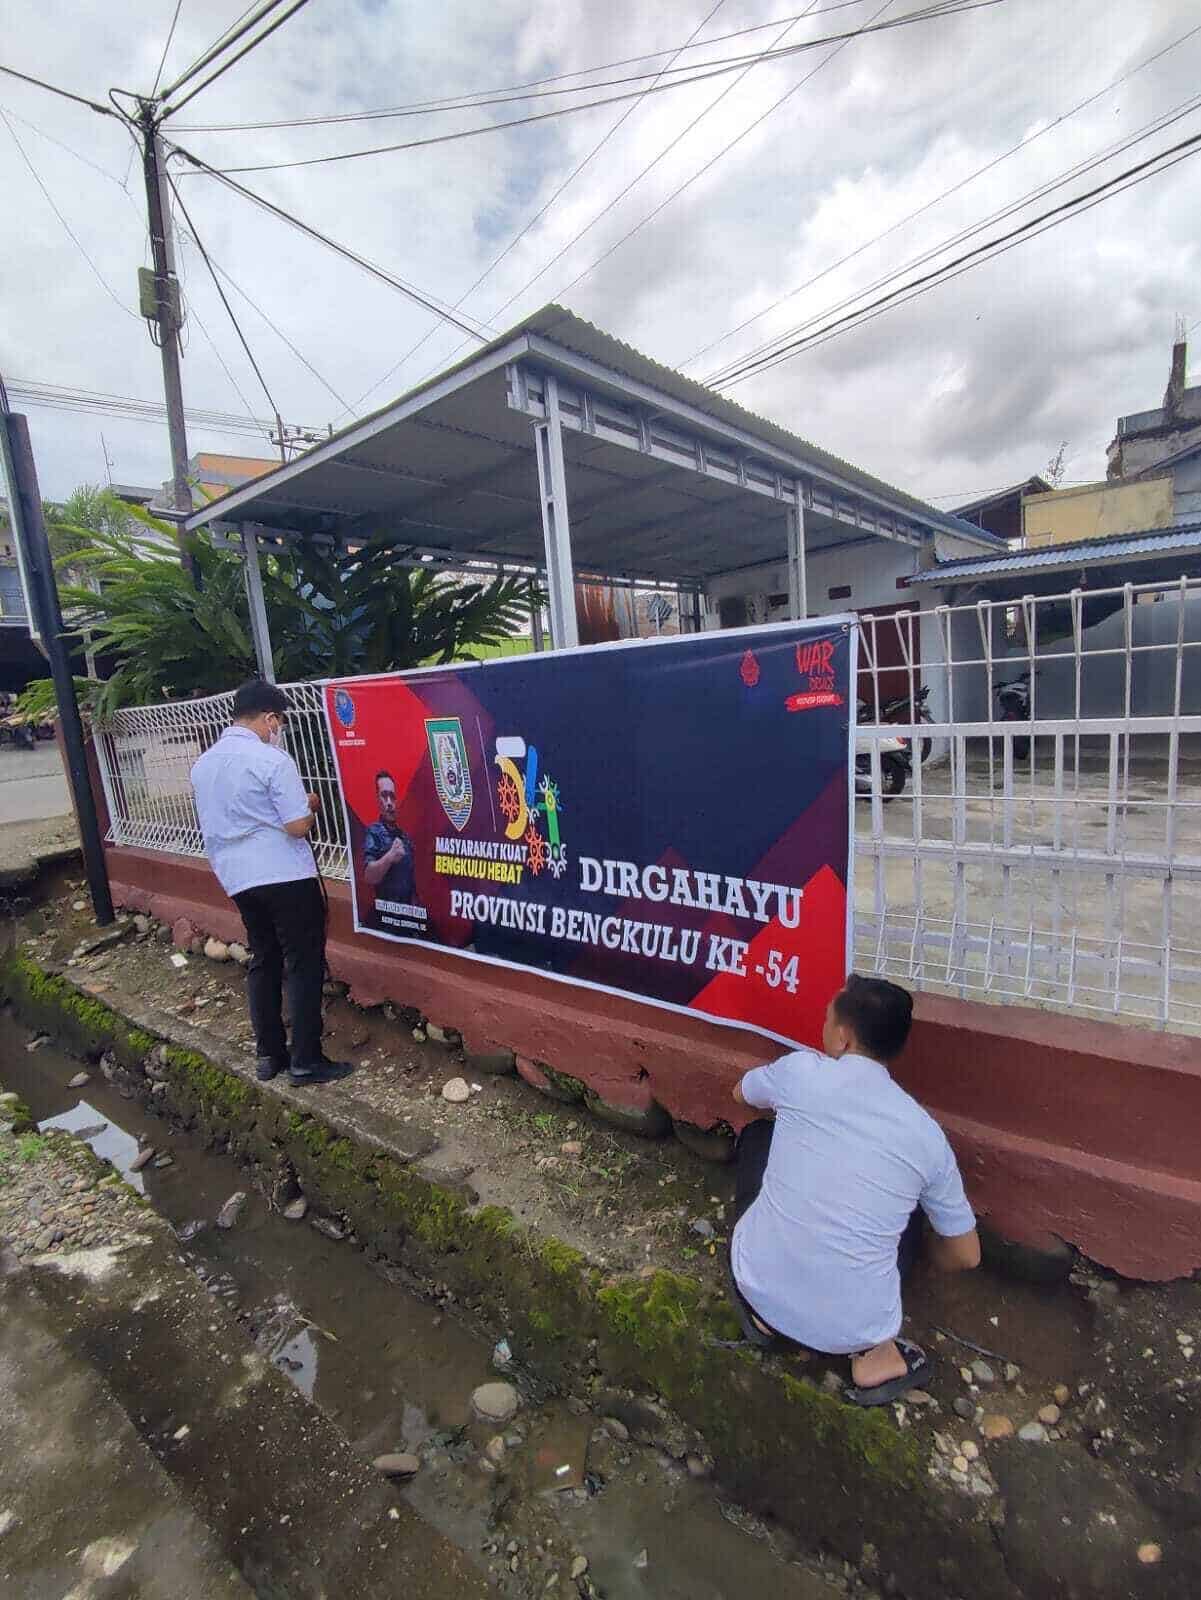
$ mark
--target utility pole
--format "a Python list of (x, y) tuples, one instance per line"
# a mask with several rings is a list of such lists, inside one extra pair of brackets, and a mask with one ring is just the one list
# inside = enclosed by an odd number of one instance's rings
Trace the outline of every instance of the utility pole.
[(153, 103), (142, 101), (139, 119), (143, 142), (143, 163), (153, 267), (152, 273), (142, 278), (141, 314), (156, 325), (161, 356), (172, 466), (174, 509), (189, 516), (193, 509), (191, 488), (188, 479), (188, 453), (180, 373), (179, 329), (181, 321), (181, 304), (172, 237), (170, 209), (166, 193), (165, 161)]
[(10, 412), (4, 390), (0, 382), (0, 480), (7, 482), (13, 530), (32, 637), (48, 658), (57, 701), (64, 759), (79, 831), (87, 879), (96, 920), (102, 927), (111, 924), (115, 917), (95, 799), (90, 782), (85, 735), (75, 690), (70, 648), (65, 633), (26, 418)]

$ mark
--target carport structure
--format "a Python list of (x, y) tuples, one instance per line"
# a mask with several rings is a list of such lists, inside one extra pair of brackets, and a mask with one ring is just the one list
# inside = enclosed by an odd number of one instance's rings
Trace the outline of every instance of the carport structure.
[(316, 535), (351, 547), (384, 534), (397, 540), (397, 559), (480, 575), (527, 572), (546, 584), (553, 647), (578, 644), (574, 586), (577, 581), (678, 587), (695, 630), (702, 626), (702, 597), (711, 579), (737, 569), (787, 560), (789, 616), (810, 615), (806, 560), (845, 541), (888, 540), (922, 551), (939, 531), (979, 536), (979, 531), (904, 494), (626, 346), (559, 306), (550, 304), (458, 364), (280, 468), (230, 493), (186, 520), (189, 531), (208, 526), (245, 549), (252, 619), (261, 670), (271, 675), (271, 650), (258, 567), (261, 546)]

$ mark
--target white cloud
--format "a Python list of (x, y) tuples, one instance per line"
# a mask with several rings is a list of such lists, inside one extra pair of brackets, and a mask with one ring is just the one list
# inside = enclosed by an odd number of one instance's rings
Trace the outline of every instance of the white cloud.
[[(464, 308), (486, 319), (601, 211), (601, 221), (499, 319), (503, 326), (552, 297), (712, 158), (715, 165), (568, 294), (572, 308), (657, 358), (677, 362), (865, 242), (1187, 29), (1188, 12), (1172, 0), (1152, 0), (1116, 13), (1081, 0), (1040, 7), (1007, 4), (854, 42), (817, 72), (822, 51), (644, 101)], [(1174, 315), (1196, 320), (1198, 158), (971, 273), (734, 390), (734, 398), (915, 492), (975, 491), (1028, 476), (1067, 438), (1070, 478), (1099, 475), (1115, 414), (1155, 404), (1163, 388)], [(417, 9), (393, 0), (317, 0), (179, 114), (180, 125), (345, 112), (491, 88), (677, 45), (710, 4), (565, 6), (558, 0), (508, 0)], [(247, 175), (245, 182), (441, 299), (455, 301), (625, 110), (617, 106), (485, 138), (331, 166)], [(427, 314), (201, 176), (180, 183), (209, 249), (341, 393), (355, 400), (432, 327)], [(7, 203), (2, 364), (5, 375), (159, 398), (158, 358), (141, 322), (116, 308), (67, 237), (0, 126), (0, 166)], [(835, 303), (1193, 93), (1201, 57), (1201, 35), (856, 257), (688, 369), (700, 374)], [(13, 127), (103, 277), (131, 308), (146, 246), (138, 163), (121, 193), (132, 145), (117, 123), (4, 79), (0, 104), (102, 168), (106, 178), (17, 120)], [(153, 77), (174, 5), (168, 0), (47, 5), (44, 0), (9, 0), (4, 60), (103, 101), (110, 85), (145, 89)], [(45, 490), (52, 495), (103, 477), (102, 430), (118, 481), (156, 482), (168, 476), (165, 432), (139, 423), (30, 410)], [(402, 140), (547, 106), (540, 101), (479, 112), (317, 128), (176, 136), (215, 165), (281, 160)], [(196, 255), (185, 245), (182, 264), (193, 318), (184, 370), (189, 405), (238, 412), (243, 407), (199, 327), (202, 320), (258, 416), (268, 409)], [(236, 294), (233, 300), (286, 419), (323, 425), (340, 407)], [(198, 55), (242, 9), (234, 0), (185, 0), (165, 77)], [(370, 403), (375, 405), (445, 360), (463, 336), (442, 328)], [(706, 27), (706, 38), (790, 11), (760, 0), (726, 0)], [(878, 7), (866, 3), (797, 24), (789, 43), (865, 19)], [(618, 204), (614, 197), (707, 105), (715, 108)], [(1196, 130), (1194, 115), (1096, 176)], [(808, 73), (813, 78), (725, 155), (722, 150)], [(194, 432), (192, 446), (254, 452), (253, 442)], [(716, 56), (771, 42), (770, 31), (695, 53)]]

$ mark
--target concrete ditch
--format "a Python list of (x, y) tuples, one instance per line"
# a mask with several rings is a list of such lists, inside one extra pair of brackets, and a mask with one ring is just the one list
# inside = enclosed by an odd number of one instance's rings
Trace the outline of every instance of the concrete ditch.
[[(911, 1596), (1192, 1595), (1201, 1564), (1190, 1510), (1169, 1514), (1128, 1493), (1109, 1468), (1058, 1446), (1045, 1459), (1058, 1478), (1069, 1480), (1099, 1508), (1097, 1527), (1065, 1525), (1043, 1558), (1030, 1554), (1039, 1506), (1055, 1500), (1027, 1445), (1002, 1443), (988, 1449), (991, 1491), (982, 1495), (951, 1480), (942, 1407), (911, 1407), (902, 1416), (855, 1412), (797, 1365), (723, 1347), (734, 1331), (727, 1309), (710, 1287), (677, 1271), (615, 1276), (570, 1245), (528, 1229), (502, 1207), (475, 1204), (425, 1135), (398, 1119), (359, 1118), (313, 1092), (255, 1083), (239, 1057), (200, 1053), (188, 1031), (123, 999), (119, 1011), (17, 953), (3, 965), (3, 989), (21, 1017), (94, 1060), (104, 1055), (124, 1088), (158, 1113), (178, 1118), (249, 1165), (258, 1186), (279, 1195), (298, 1191), (366, 1249), (431, 1283), (448, 1284), (489, 1330), (506, 1332), (529, 1365), (564, 1390), (622, 1419), (670, 1452), (711, 1454), (721, 1483), (740, 1501), (783, 1524), (809, 1546), (828, 1549), (883, 1580), (891, 1591)], [(1098, 1529), (1120, 1530), (1100, 1573), (1081, 1583), (1074, 1574), (1093, 1571)], [(1171, 1555), (1152, 1572), (1138, 1562), (1136, 1550), (1153, 1543)]]

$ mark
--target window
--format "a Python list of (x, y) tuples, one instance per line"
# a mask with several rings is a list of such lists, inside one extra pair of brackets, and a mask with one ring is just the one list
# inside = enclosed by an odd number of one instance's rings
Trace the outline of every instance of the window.
[(837, 585), (829, 588), (827, 592), (829, 600), (849, 599), (852, 595), (852, 587), (849, 585)]

